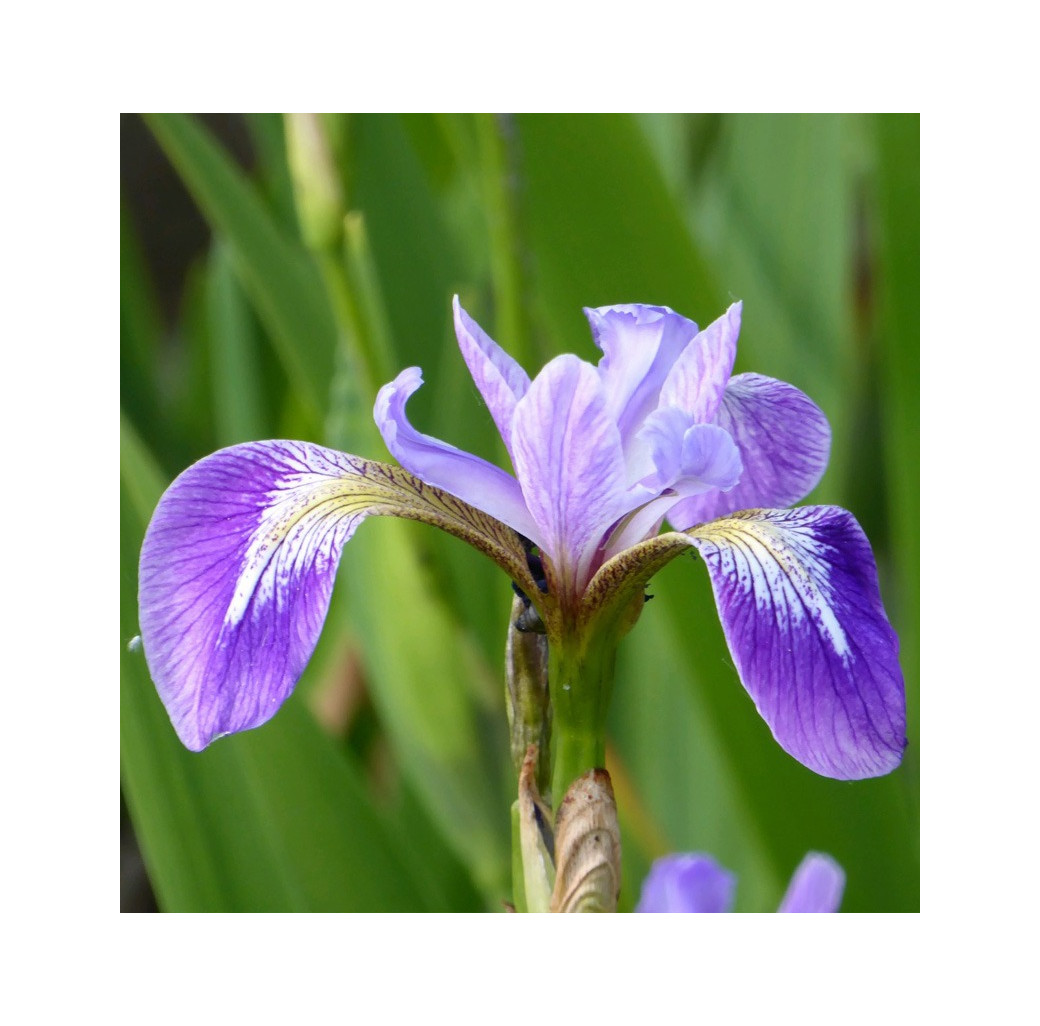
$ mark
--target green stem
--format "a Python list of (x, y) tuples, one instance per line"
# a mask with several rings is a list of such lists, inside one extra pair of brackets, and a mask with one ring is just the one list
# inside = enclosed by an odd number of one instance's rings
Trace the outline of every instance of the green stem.
[(612, 644), (569, 644), (565, 641), (550, 648), (550, 684), (553, 710), (552, 733), (552, 768), (551, 772), (553, 808), (558, 810), (563, 797), (571, 784), (590, 769), (605, 767), (605, 753), (606, 713), (613, 680), (616, 647)]

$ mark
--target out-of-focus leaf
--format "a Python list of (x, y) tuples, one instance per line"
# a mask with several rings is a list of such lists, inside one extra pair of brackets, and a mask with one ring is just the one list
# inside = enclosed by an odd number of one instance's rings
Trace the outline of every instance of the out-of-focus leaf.
[[(666, 849), (645, 851), (642, 839), (624, 834), (623, 908), (639, 899), (639, 887), (653, 857), (677, 851), (708, 851), (739, 875), (741, 907), (766, 908), (782, 882), (771, 854), (762, 844), (755, 827), (754, 810), (745, 803), (743, 789), (734, 786), (734, 772), (712, 723), (712, 708), (705, 706), (698, 686), (696, 665), (689, 657), (689, 639), (673, 629), (661, 603), (672, 598), (664, 575), (649, 588), (656, 598), (645, 610), (637, 627), (623, 640), (619, 654), (619, 672), (610, 710), (610, 733), (625, 754), (625, 768), (638, 786), (639, 800), (667, 843)], [(681, 558), (672, 573), (703, 573), (691, 560)], [(624, 830), (627, 813), (616, 786)]]
[(185, 463), (200, 458), (214, 447), (214, 422), (219, 413), (214, 407), (211, 365), (210, 325), (207, 307), (208, 276), (205, 262), (201, 259), (190, 264), (185, 275), (179, 314), (178, 343), (170, 369), (169, 403), (165, 419), (167, 427), (183, 440), (185, 452), (173, 467), (179, 471)]
[(550, 314), (558, 347), (591, 358), (594, 349), (581, 307), (634, 302), (665, 304), (695, 319), (712, 319), (725, 309), (716, 278), (693, 243), (643, 133), (630, 115), (519, 115), (515, 120), (520, 169), (524, 177), (521, 189), (536, 266), (536, 298)]
[(429, 372), (431, 347), (439, 352), (448, 305), (462, 268), (455, 239), (447, 231), (420, 164), (398, 117), (360, 116), (352, 123), (355, 172), (352, 205), (362, 210), (386, 306), (388, 321), (403, 366), (418, 363)]
[(215, 420), (215, 445), (219, 447), (273, 436), (273, 426), (262, 385), (259, 346), (252, 312), (238, 282), (227, 247), (218, 241), (210, 255), (206, 288), (206, 308), (212, 382), (212, 403)]
[(298, 225), (290, 175), (286, 157), (284, 125), (283, 115), (276, 113), (249, 113), (244, 116), (257, 157), (258, 181), (270, 208), (278, 220), (294, 238), (298, 232)]
[[(881, 356), (882, 419), (893, 553), (891, 572), (900, 619), (904, 625), (901, 659), (907, 676), (908, 704), (908, 733), (913, 740), (919, 736), (920, 520), (920, 126), (919, 115), (881, 115), (876, 123), (879, 166), (880, 257), (881, 261), (879, 344)], [(907, 753), (908, 768), (917, 770), (919, 755), (915, 744)], [(913, 809), (918, 807), (916, 786), (910, 796)]]
[(426, 571), (416, 559), (413, 532), (430, 528), (387, 520), (368, 525), (353, 538), (344, 554), (340, 585), (348, 587), (351, 625), (366, 642), (362, 657), (370, 679), (372, 699), (407, 779), (459, 857), (467, 862), (477, 883), (490, 900), (508, 896), (509, 842), (508, 746), (502, 706), (478, 702), (473, 681), (488, 672), (473, 644), (429, 585)]
[[(491, 460), (499, 459), (499, 436), (460, 355), (452, 329), (451, 296), (465, 281), (466, 265), (458, 253), (467, 244), (484, 247), (484, 238), (474, 241), (469, 233), (479, 210), (471, 210), (449, 223), (436, 199), (437, 184), (430, 177), (445, 170), (420, 160), (412, 141), (440, 132), (440, 121), (426, 114), (406, 118), (359, 116), (352, 121), (354, 202), (361, 208), (382, 298), (396, 361), (391, 374), (416, 364), (423, 368), (425, 384), (409, 402), (409, 417), (421, 430)], [(460, 547), (433, 531), (419, 537), (422, 553), (434, 569), (433, 586), (480, 643), (485, 657), (497, 670), (502, 659), (504, 627), (510, 603), (509, 586), (495, 566), (476, 553)], [(452, 199), (451, 210), (457, 212), (460, 206)]]
[(168, 910), (228, 911), (297, 910), (420, 910), (432, 905), (398, 852), (401, 840), (374, 810), (357, 770), (319, 729), (298, 699), (291, 699), (266, 728), (220, 740), (204, 753), (192, 754), (179, 745), (150, 680), (142, 651), (126, 648), (136, 629), (136, 557), (146, 522), (162, 488), (162, 476), (128, 424), (123, 423), (121, 635), (121, 754), (124, 791), (159, 901)]
[(141, 421), (157, 418), (159, 412), (157, 387), (161, 322), (158, 304), (144, 257), (139, 245), (130, 214), (124, 203), (120, 209), (120, 267), (121, 389), (134, 416)]
[(250, 182), (205, 130), (192, 119), (182, 115), (146, 115), (146, 120), (212, 227), (228, 241), (240, 278), (271, 336), (287, 372), (316, 424), (325, 412), (336, 330), (315, 267), (299, 245), (284, 233), (261, 202)]

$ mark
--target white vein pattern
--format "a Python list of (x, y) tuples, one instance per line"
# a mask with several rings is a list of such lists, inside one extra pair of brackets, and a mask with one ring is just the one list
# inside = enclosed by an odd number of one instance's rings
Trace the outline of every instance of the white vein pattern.
[(742, 681), (781, 746), (816, 772), (843, 779), (879, 775), (897, 766), (905, 743), (903, 688), (895, 635), (884, 614), (868, 543), (851, 515), (835, 507), (804, 507), (796, 510), (748, 511), (704, 525), (689, 533), (706, 559), (727, 641)]

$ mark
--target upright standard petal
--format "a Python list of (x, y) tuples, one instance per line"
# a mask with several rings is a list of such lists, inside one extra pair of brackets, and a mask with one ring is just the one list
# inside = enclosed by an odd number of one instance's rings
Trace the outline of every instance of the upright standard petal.
[(787, 510), (748, 510), (686, 532), (705, 558), (727, 642), (742, 681), (780, 745), (800, 762), (826, 777), (857, 779), (885, 774), (899, 765), (905, 745), (905, 697), (896, 636), (887, 619), (879, 593), (876, 568), (869, 543), (852, 515), (840, 508), (816, 506)]
[(840, 907), (845, 885), (845, 875), (840, 865), (829, 856), (810, 851), (796, 870), (788, 889), (778, 911), (784, 913), (836, 913)]
[(826, 417), (815, 403), (793, 385), (749, 372), (730, 379), (715, 417), (715, 423), (731, 435), (741, 454), (743, 469), (739, 483), (728, 492), (715, 491), (684, 499), (668, 512), (668, 521), (679, 530), (743, 509), (786, 507), (802, 500), (819, 482), (828, 463), (831, 435)]
[(607, 403), (607, 412), (617, 423), (625, 448), (648, 414), (657, 408), (663, 383), (679, 355), (698, 333), (697, 324), (665, 307), (630, 304), (585, 310), (596, 344), (605, 353), (597, 366)]
[(518, 403), (513, 424), (514, 464), (528, 508), (537, 526), (539, 543), (554, 565), (565, 593), (578, 598), (588, 577), (589, 569), (608, 528), (632, 506), (626, 496), (625, 468), (617, 426), (608, 414), (601, 382), (594, 368), (571, 354), (554, 358), (535, 379), (527, 395)]
[(412, 367), (401, 372), (394, 381), (384, 386), (377, 395), (374, 411), (374, 418), (388, 448), (400, 464), (421, 479), (458, 497), (509, 525), (538, 544), (543, 544), (538, 528), (527, 509), (519, 482), (506, 472), (483, 459), (418, 431), (408, 421), (405, 409), (407, 399), (423, 384), (420, 368)]
[(636, 912), (725, 913), (732, 909), (736, 882), (735, 877), (721, 867), (709, 856), (701, 854), (674, 854), (657, 859), (644, 882)]
[(661, 405), (675, 406), (683, 410), (697, 423), (712, 422), (720, 405), (734, 365), (741, 320), (742, 304), (738, 302), (731, 305), (727, 312), (698, 334), (683, 350), (669, 371), (662, 387), (659, 400)]
[(200, 751), (216, 736), (261, 725), (275, 713), (294, 686), (311, 655), (324, 621), (342, 548), (365, 516), (379, 514), (424, 520), (463, 538), (497, 561), (523, 588), (534, 591), (523, 548), (512, 530), (397, 468), (300, 442), (276, 441), (241, 444), (215, 453), (183, 471), (162, 497), (144, 538), (139, 569), (140, 628), (146, 659), (160, 696), (184, 745)]
[(491, 339), (461, 306), (456, 295), (453, 299), (454, 325), (459, 346), (470, 373), (488, 408), (512, 458), (511, 434), (510, 427), (516, 404), (530, 388), (530, 378), (520, 365)]

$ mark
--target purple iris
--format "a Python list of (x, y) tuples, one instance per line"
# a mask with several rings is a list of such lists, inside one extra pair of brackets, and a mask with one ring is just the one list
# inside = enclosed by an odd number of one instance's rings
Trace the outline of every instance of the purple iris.
[[(708, 855), (696, 853), (670, 855), (655, 861), (644, 883), (636, 912), (728, 912), (732, 910), (736, 881), (733, 875), (721, 867)], [(845, 875), (840, 866), (829, 856), (810, 852), (797, 868), (779, 908), (778, 912), (836, 912), (840, 906), (845, 884)]]
[[(140, 566), (140, 626), (152, 678), (184, 744), (199, 751), (218, 735), (258, 726), (272, 716), (294, 687), (317, 643), (343, 546), (365, 516), (390, 515), (427, 521), (472, 543), (504, 568), (541, 617), (551, 643), (576, 650), (619, 637), (637, 618), (646, 579), (675, 555), (694, 545), (707, 564), (725, 635), (742, 682), (783, 748), (817, 773), (846, 780), (885, 774), (899, 763), (905, 743), (905, 707), (897, 638), (884, 614), (871, 547), (852, 515), (834, 506), (784, 508), (801, 499), (818, 483), (829, 457), (830, 430), (819, 407), (793, 386), (754, 373), (731, 376), (740, 324), (740, 303), (703, 330), (666, 307), (627, 305), (585, 311), (602, 358), (594, 365), (569, 354), (552, 359), (533, 380), (465, 312), (455, 299), (455, 328), (463, 357), (505, 443), (515, 474), (417, 431), (406, 418), (405, 404), (422, 382), (419, 368), (408, 368), (378, 393), (374, 419), (400, 468), (302, 442), (270, 441), (234, 446), (207, 457), (181, 474), (161, 499), (145, 537)], [(658, 534), (665, 520), (677, 531)]]

